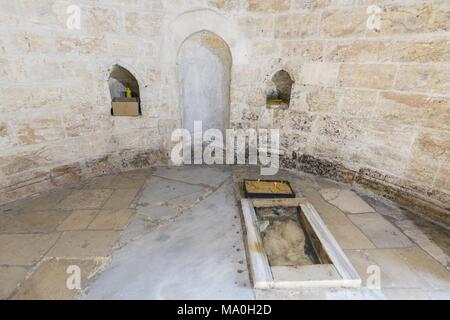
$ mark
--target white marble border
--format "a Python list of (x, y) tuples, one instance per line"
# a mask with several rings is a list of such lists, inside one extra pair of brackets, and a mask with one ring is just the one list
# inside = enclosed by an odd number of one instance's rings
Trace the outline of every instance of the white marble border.
[[(248, 199), (242, 199), (241, 202), (245, 225), (246, 233), (246, 243), (251, 275), (254, 288), (259, 289), (282, 288), (359, 288), (361, 285), (361, 279), (358, 274), (321, 218), (314, 207), (304, 199), (298, 199), (298, 201), (289, 200), (288, 206), (300, 206), (308, 221), (315, 232), (321, 243), (342, 279), (330, 280), (290, 281), (275, 281), (273, 277), (266, 253), (265, 253), (261, 237), (257, 223), (257, 218), (252, 200)], [(273, 199), (274, 203), (280, 204), (280, 199)], [(267, 198), (264, 202), (271, 202)]]

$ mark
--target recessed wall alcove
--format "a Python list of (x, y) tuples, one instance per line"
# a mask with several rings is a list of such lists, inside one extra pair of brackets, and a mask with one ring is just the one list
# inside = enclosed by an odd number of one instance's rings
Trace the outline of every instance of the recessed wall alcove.
[(112, 108), (111, 109), (111, 114), (115, 116), (134, 116), (141, 115), (140, 100), (140, 92), (139, 83), (132, 73), (122, 66), (116, 64), (111, 68), (111, 72), (109, 76), (108, 83), (111, 99)]
[(294, 81), (291, 76), (286, 70), (280, 70), (274, 74), (271, 80), (267, 95), (266, 104), (268, 108), (279, 109), (286, 109), (289, 107), (291, 98), (292, 88)]
[(226, 42), (219, 36), (209, 31), (200, 31), (189, 36), (182, 44), (179, 51), (177, 60), (180, 88), (180, 101), (182, 113), (182, 119), (183, 127), (193, 133), (195, 121), (202, 121), (202, 126), (203, 130), (212, 129), (218, 129), (223, 131), (229, 126), (230, 102), (230, 85), (232, 58), (230, 50)]

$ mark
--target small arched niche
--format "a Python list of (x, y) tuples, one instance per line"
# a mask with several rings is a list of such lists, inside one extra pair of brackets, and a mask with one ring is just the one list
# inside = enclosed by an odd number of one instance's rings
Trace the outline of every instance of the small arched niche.
[(267, 96), (266, 104), (268, 108), (281, 109), (286, 109), (289, 107), (291, 98), (292, 88), (294, 81), (288, 72), (284, 70), (280, 70), (274, 74), (270, 83)]
[(111, 114), (114, 116), (137, 116), (141, 115), (140, 100), (140, 91), (138, 82), (131, 72), (119, 65), (114, 65), (111, 70), (108, 82), (112, 103)]

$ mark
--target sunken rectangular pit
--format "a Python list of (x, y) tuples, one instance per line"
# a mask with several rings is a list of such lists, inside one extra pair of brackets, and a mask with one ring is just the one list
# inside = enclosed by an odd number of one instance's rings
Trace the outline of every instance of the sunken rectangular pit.
[(277, 198), (275, 199), (242, 199), (241, 201), (245, 225), (246, 245), (253, 285), (256, 289), (285, 288), (351, 288), (360, 287), (361, 279), (313, 206), (305, 198)]

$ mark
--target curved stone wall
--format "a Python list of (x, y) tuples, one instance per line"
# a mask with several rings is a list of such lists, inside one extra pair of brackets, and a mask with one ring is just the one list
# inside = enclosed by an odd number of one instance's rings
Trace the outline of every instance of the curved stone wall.
[[(449, 142), (450, 104), (450, 5), (448, 1), (390, 0), (187, 0), (76, 1), (81, 17), (78, 30), (71, 1), (46, 1), (18, 0), (0, 2), (0, 70), (2, 89), (0, 93), (0, 202), (6, 202), (82, 178), (120, 170), (167, 164), (171, 131), (181, 125), (180, 94), (176, 60), (179, 47), (187, 37), (201, 30), (211, 31), (226, 42), (232, 54), (230, 123), (234, 127), (281, 127), (285, 166), (367, 185), (386, 195), (421, 207), (433, 208), (429, 213), (447, 220), (449, 210), (450, 170)], [(142, 116), (134, 118), (111, 117), (108, 82), (110, 67), (120, 65), (132, 73), (140, 84)], [(267, 89), (273, 75), (280, 70), (287, 70), (294, 80), (289, 108), (285, 110), (270, 110), (266, 108)]]

